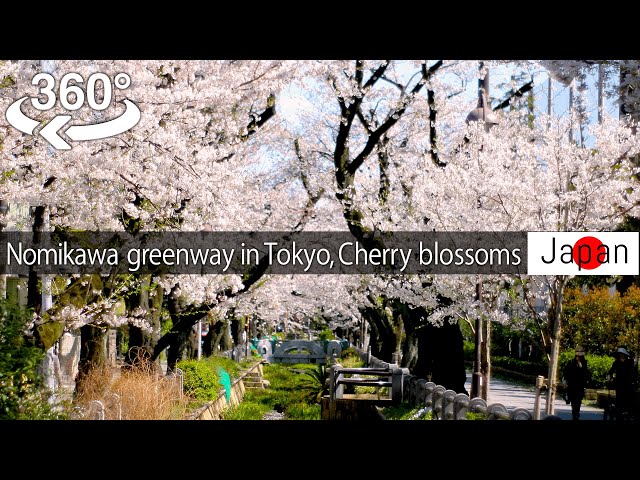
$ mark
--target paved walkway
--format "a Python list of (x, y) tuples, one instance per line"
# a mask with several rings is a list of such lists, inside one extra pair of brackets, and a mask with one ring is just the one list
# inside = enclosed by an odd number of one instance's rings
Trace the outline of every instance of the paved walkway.
[[(497, 403), (503, 404), (509, 410), (520, 408), (525, 408), (533, 412), (535, 395), (534, 387), (527, 387), (511, 383), (495, 377), (491, 379), (488, 404)], [(558, 397), (554, 403), (555, 411), (555, 415), (564, 420), (572, 420), (571, 405), (567, 405), (562, 397)], [(583, 404), (581, 408), (580, 420), (603, 420), (603, 409), (589, 406)], [(543, 391), (540, 401), (540, 408), (543, 413), (546, 406), (546, 392)], [(470, 392), (470, 382), (471, 374), (468, 373), (466, 387)], [(540, 418), (544, 418), (546, 415), (542, 413)]]

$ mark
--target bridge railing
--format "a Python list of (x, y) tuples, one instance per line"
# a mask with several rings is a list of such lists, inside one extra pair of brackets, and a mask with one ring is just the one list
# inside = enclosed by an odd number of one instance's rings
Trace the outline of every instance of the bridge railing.
[[(403, 398), (404, 375), (409, 373), (408, 369), (404, 369), (392, 364), (385, 368), (378, 367), (364, 368), (346, 368), (339, 364), (335, 364), (331, 366), (329, 374), (329, 391), (330, 403), (338, 399), (344, 398), (345, 385), (357, 386), (374, 387), (376, 390), (378, 400), (385, 400), (395, 404), (402, 402)], [(380, 391), (383, 388), (388, 389), (386, 393), (381, 396)]]
[[(490, 420), (532, 420), (534, 415), (528, 410), (520, 407), (510, 411), (503, 405), (499, 403), (488, 404), (485, 400), (478, 398), (471, 399), (467, 394), (455, 392), (442, 386), (410, 374), (408, 369), (401, 369), (407, 371), (402, 376), (402, 400), (408, 402), (409, 406), (420, 407), (418, 415), (423, 416), (430, 412), (433, 420), (468, 420), (468, 413), (475, 414), (478, 418)], [(358, 349), (361, 360), (371, 367), (378, 368), (384, 365), (389, 366), (394, 365), (383, 361), (371, 355), (370, 348), (366, 352)]]

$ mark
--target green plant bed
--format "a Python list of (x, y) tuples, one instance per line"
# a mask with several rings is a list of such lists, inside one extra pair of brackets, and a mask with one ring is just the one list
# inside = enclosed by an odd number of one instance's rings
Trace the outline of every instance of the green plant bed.
[(320, 419), (320, 406), (317, 401), (318, 381), (314, 378), (320, 369), (317, 365), (299, 364), (286, 365), (282, 364), (271, 364), (263, 366), (264, 376), (270, 383), (270, 387), (266, 389), (248, 392), (255, 401), (269, 406), (270, 410), (276, 409), (284, 411), (286, 419), (311, 420)]

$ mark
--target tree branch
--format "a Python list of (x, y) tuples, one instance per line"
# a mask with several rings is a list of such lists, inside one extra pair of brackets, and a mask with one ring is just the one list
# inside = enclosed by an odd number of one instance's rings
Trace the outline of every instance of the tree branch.
[(385, 146), (388, 144), (389, 139), (385, 134), (378, 147), (378, 158), (380, 182), (378, 197), (381, 205), (385, 204), (388, 198), (390, 190), (390, 182), (388, 174), (389, 162), (388, 153)]
[(252, 120), (247, 126), (247, 133), (240, 136), (241, 140), (244, 141), (248, 140), (250, 136), (257, 132), (267, 121), (275, 115), (275, 108), (276, 102), (275, 95), (271, 94), (267, 100), (267, 106), (263, 112), (258, 115), (254, 115)]
[(435, 93), (431, 88), (427, 88), (427, 96), (429, 112), (429, 133), (430, 145), (429, 152), (431, 159), (436, 166), (441, 167), (447, 166), (445, 162), (440, 161), (437, 145), (437, 134), (436, 125), (437, 111), (435, 107)]
[(294, 144), (296, 155), (301, 163), (300, 173), (302, 182), (308, 196), (308, 200), (302, 216), (296, 225), (293, 230), (297, 232), (302, 230), (309, 219), (312, 215), (315, 206), (325, 192), (325, 188), (320, 188), (317, 193), (313, 193), (311, 187), (308, 176), (304, 168), (304, 158), (301, 151), (298, 139), (295, 139)]
[(529, 91), (533, 89), (533, 80), (532, 80), (522, 86), (517, 90), (513, 92), (504, 100), (497, 106), (492, 109), (495, 111), (500, 110), (508, 107), (515, 98), (519, 98)]
[(431, 78), (443, 64), (442, 59), (427, 69), (424, 63), (422, 67), (422, 77), (410, 92), (410, 95), (402, 100), (400, 107), (390, 113), (384, 123), (371, 133), (365, 146), (358, 156), (351, 162), (347, 166), (347, 170), (352, 176), (357, 171), (376, 146), (380, 139), (391, 127), (397, 123), (404, 113), (407, 107), (415, 96)]

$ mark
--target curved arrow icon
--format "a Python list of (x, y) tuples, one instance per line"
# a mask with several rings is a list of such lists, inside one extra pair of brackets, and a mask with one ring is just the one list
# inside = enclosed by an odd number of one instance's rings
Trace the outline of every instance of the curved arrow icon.
[(126, 107), (125, 112), (120, 116), (106, 122), (90, 125), (79, 125), (70, 127), (66, 132), (70, 139), (77, 141), (84, 140), (92, 140), (105, 138), (117, 135), (126, 131), (133, 127), (139, 122), (141, 115), (139, 108), (134, 103), (127, 99), (122, 100)]
[[(116, 118), (102, 123), (87, 125), (77, 125), (69, 127), (66, 132), (70, 139), (76, 141), (101, 139), (117, 135), (130, 129), (138, 123), (141, 117), (141, 112), (137, 105), (128, 99), (124, 99), (125, 110), (123, 114)], [(21, 110), (21, 106), (29, 97), (25, 96), (16, 101), (7, 108), (5, 116), (8, 122), (15, 128), (24, 133), (32, 135), (39, 122), (28, 117)], [(71, 115), (57, 115), (39, 131), (40, 135), (44, 138), (55, 148), (61, 150), (68, 150), (72, 147), (61, 137), (56, 133), (70, 121)]]
[(9, 106), (6, 111), (6, 119), (13, 127), (24, 133), (32, 135), (34, 130), (40, 123), (28, 117), (22, 113), (21, 108), (22, 103), (30, 97), (24, 96)]
[(44, 138), (55, 148), (61, 150), (68, 150), (72, 147), (56, 133), (71, 119), (71, 115), (58, 115), (51, 120), (47, 125), (40, 130), (40, 135)]

